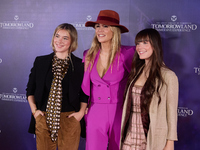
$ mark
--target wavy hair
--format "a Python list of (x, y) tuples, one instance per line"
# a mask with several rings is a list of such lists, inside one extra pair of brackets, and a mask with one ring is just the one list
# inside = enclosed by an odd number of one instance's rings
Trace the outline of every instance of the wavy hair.
[[(106, 70), (108, 70), (109, 67), (112, 63), (117, 53), (119, 52), (121, 44), (121, 33), (120, 28), (113, 26), (108, 26), (110, 27), (112, 32), (113, 32), (113, 35), (111, 43), (111, 48), (110, 55), (107, 66)], [(90, 63), (91, 67), (90, 65), (90, 70), (92, 69), (95, 57), (96, 57), (96, 55), (101, 47), (101, 43), (98, 41), (97, 37), (96, 33), (94, 37), (90, 48), (87, 52), (85, 59), (85, 69), (86, 71)]]
[[(150, 62), (149, 67), (150, 65), (149, 75), (142, 89), (141, 94), (141, 111), (144, 112), (149, 112), (149, 108), (152, 98), (153, 94), (156, 93), (159, 98), (159, 104), (158, 102), (159, 105), (161, 101), (161, 97), (159, 91), (159, 90), (165, 82), (163, 78), (161, 73), (161, 69), (162, 67), (167, 68), (163, 61), (163, 52), (161, 39), (160, 35), (158, 31), (150, 28), (151, 29), (145, 29), (139, 32), (136, 36), (135, 41), (136, 46), (138, 42), (149, 41), (152, 47), (153, 51), (153, 52), (150, 58)], [(132, 80), (134, 79), (133, 83), (131, 84), (134, 84), (142, 73), (144, 69), (145, 64), (145, 60), (140, 59), (138, 54), (139, 53), (135, 52), (132, 63), (132, 68), (129, 76), (128, 79), (126, 87), (125, 94), (126, 95), (128, 87)]]

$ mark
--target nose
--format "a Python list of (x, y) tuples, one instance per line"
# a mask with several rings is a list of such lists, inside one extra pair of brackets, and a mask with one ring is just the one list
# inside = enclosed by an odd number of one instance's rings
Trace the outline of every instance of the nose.
[(102, 25), (101, 27), (100, 25), (97, 29), (98, 32), (102, 31), (103, 29)]
[(62, 41), (62, 38), (58, 38), (57, 42), (58, 41), (60, 43), (62, 43), (63, 39)]

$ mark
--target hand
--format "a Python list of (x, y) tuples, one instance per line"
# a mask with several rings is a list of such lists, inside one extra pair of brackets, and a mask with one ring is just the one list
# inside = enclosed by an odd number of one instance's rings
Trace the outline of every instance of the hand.
[(44, 113), (40, 110), (36, 110), (34, 114), (34, 118), (36, 119), (36, 117), (40, 115), (43, 116), (44, 116)]
[(88, 112), (88, 108), (85, 109), (85, 114), (89, 113)]
[(163, 150), (174, 150), (174, 141), (168, 140), (167, 141), (167, 142)]
[(78, 121), (79, 121), (83, 118), (84, 114), (84, 112), (82, 111), (78, 111), (80, 112), (76, 112), (69, 115), (68, 118), (72, 117), (72, 116)]

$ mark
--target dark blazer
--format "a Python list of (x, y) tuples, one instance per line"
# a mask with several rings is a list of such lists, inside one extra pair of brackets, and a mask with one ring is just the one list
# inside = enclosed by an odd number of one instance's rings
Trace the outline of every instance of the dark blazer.
[[(47, 74), (49, 70), (52, 66), (52, 60), (54, 53), (52, 53), (44, 56), (40, 56), (36, 57), (33, 68), (32, 67), (31, 72), (29, 76), (29, 80), (27, 85), (26, 92), (27, 97), (30, 95), (34, 95), (35, 100), (37, 108), (37, 109), (41, 109), (43, 102), (45, 82), (50, 82), (48, 83), (51, 87), (51, 80), (46, 80)], [(69, 79), (69, 102), (73, 107), (76, 112), (79, 111), (80, 107), (80, 103), (83, 102), (87, 103), (88, 97), (88, 96), (84, 94), (81, 88), (81, 84), (83, 79), (84, 69), (84, 64), (83, 64), (81, 59), (71, 54), (71, 58), (72, 62), (70, 60), (70, 66), (68, 72), (70, 72)], [(29, 132), (34, 134), (35, 132), (35, 120), (32, 114), (30, 125), (29, 128)], [(81, 132), (82, 130), (81, 136), (85, 138), (85, 123), (83, 118), (80, 123), (81, 123)]]

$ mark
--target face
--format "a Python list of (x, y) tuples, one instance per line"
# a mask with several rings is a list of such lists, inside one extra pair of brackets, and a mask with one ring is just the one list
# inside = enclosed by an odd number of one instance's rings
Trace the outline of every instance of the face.
[(55, 50), (57, 53), (68, 53), (68, 50), (70, 46), (71, 42), (71, 38), (69, 32), (65, 30), (58, 30), (54, 37), (54, 42), (53, 40), (54, 44)]
[(145, 59), (145, 61), (149, 61), (151, 56), (153, 53), (153, 49), (149, 41), (147, 40), (146, 40), (136, 43), (136, 50), (140, 58), (141, 59)]
[(110, 43), (112, 39), (113, 35), (113, 33), (110, 27), (110, 26), (102, 24), (96, 24), (95, 27), (95, 32), (98, 40), (101, 44), (106, 43)]

